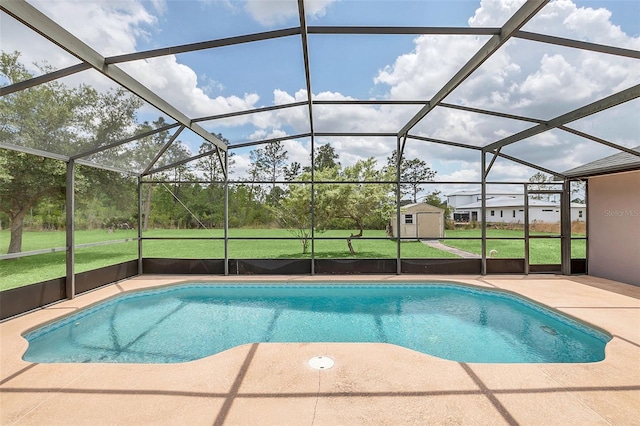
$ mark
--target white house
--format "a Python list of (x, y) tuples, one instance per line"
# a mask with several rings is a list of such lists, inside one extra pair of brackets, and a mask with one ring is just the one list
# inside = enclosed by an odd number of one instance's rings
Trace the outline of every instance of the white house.
[[(524, 223), (524, 196), (520, 193), (511, 193), (507, 191), (486, 193), (486, 217), (487, 223)], [(448, 203), (455, 208), (452, 213), (454, 221), (459, 222), (479, 221), (481, 217), (482, 200), (480, 191), (459, 191), (448, 196)], [(555, 223), (560, 221), (560, 204), (556, 201), (529, 199), (529, 222), (542, 222)], [(571, 203), (571, 221), (586, 221), (586, 204)], [(467, 203), (463, 201), (474, 200)]]
[[(456, 207), (473, 203), (477, 201), (481, 201), (481, 190), (461, 190), (447, 195), (447, 204), (452, 207)], [(497, 192), (494, 191), (486, 194), (487, 199), (502, 197), (522, 197), (522, 192), (514, 192), (505, 190)]]

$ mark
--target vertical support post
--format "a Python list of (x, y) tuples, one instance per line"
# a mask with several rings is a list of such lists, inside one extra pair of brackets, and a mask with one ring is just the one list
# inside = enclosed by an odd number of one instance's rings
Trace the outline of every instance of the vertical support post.
[(525, 275), (529, 275), (530, 263), (530, 251), (529, 212), (529, 190), (528, 185), (526, 182), (524, 185), (524, 240), (525, 247), (524, 252), (524, 271)]
[(395, 229), (396, 237), (397, 245), (396, 243), (397, 259), (397, 267), (396, 274), (401, 274), (401, 228), (401, 210), (400, 206), (401, 200), (401, 185), (400, 187), (401, 172), (400, 168), (402, 163), (401, 162), (401, 145), (400, 138), (398, 135), (397, 140), (397, 147), (396, 154), (397, 152), (396, 165), (396, 218)]
[(486, 245), (486, 175), (487, 177), (486, 168), (486, 154), (483, 149), (481, 152), (481, 249), (482, 253), (481, 258), (481, 274), (486, 276), (487, 272)]
[(225, 158), (224, 177), (224, 275), (227, 276), (229, 275), (229, 264), (228, 241), (229, 213), (229, 152), (225, 150), (224, 154)]
[[(137, 208), (138, 208), (137, 234), (138, 240), (138, 273), (139, 275), (143, 274), (143, 264), (142, 260), (143, 256), (143, 240), (142, 242), (143, 220), (142, 214), (143, 208), (143, 191), (142, 176), (138, 176), (137, 183), (138, 204)], [(151, 187), (148, 189), (151, 190)]]
[(314, 276), (316, 272), (315, 271), (315, 202), (315, 139), (312, 132), (310, 143), (310, 147), (311, 151), (310, 156), (311, 163), (310, 167), (311, 173), (311, 183), (310, 206), (310, 213), (311, 235), (311, 275)]
[(563, 184), (560, 202), (561, 236), (561, 271), (563, 275), (571, 275), (571, 196), (571, 183), (568, 179), (564, 179)]
[(589, 270), (589, 230), (590, 218), (589, 211), (590, 213), (589, 202), (589, 195), (588, 197), (589, 189), (589, 181), (587, 178), (584, 182), (585, 186), (585, 190), (584, 197), (586, 209), (585, 214), (586, 225), (585, 234), (586, 239), (585, 242), (585, 247), (586, 251), (585, 255), (586, 259), (585, 273), (588, 274)]
[(75, 222), (75, 161), (70, 159), (67, 163), (66, 174), (66, 261), (66, 277), (65, 294), (68, 299), (73, 299), (75, 296)]

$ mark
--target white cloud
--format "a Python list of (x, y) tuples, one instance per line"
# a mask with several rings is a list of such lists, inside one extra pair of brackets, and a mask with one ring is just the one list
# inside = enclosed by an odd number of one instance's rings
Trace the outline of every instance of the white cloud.
[[(316, 130), (320, 132), (346, 132), (379, 133), (397, 132), (398, 128), (416, 112), (419, 107), (411, 106), (401, 106), (349, 105), (314, 105), (314, 122)], [(313, 100), (331, 100), (336, 101), (355, 99), (337, 92), (322, 92), (313, 96)]]
[[(265, 117), (266, 121), (261, 123), (263, 127), (270, 126), (276, 127), (289, 126), (297, 133), (305, 133), (309, 131), (309, 115), (307, 106), (295, 107), (277, 110)], [(301, 89), (292, 95), (282, 90), (277, 89), (273, 91), (273, 105), (282, 105), (307, 100), (306, 90)]]
[(611, 12), (604, 8), (579, 7), (570, 0), (558, 0), (550, 3), (528, 23), (524, 26), (524, 30), (549, 34), (602, 44), (628, 48), (638, 50), (640, 46), (640, 37), (630, 37), (622, 31), (620, 27), (611, 23)]
[[(521, 40), (513, 39), (497, 54), (493, 56), (464, 84), (455, 93), (456, 99), (462, 102), (540, 118), (549, 118), (572, 110), (603, 96), (622, 90), (640, 82), (640, 65), (635, 61), (627, 58)], [(612, 24), (610, 20), (611, 14), (608, 10), (579, 7), (569, 0), (561, 0), (548, 3), (523, 29), (529, 31), (633, 49), (640, 50), (640, 37), (631, 37), (623, 33), (618, 26)], [(470, 21), (472, 25), (495, 25), (496, 9), (514, 12), (519, 5), (515, 2), (492, 0), (482, 2), (482, 6)], [(498, 70), (511, 67), (518, 72), (503, 72), (503, 81), (496, 84), (495, 77)]]
[(602, 144), (596, 143), (562, 131), (555, 129), (537, 135), (521, 142), (504, 147), (502, 151), (504, 153), (554, 171), (560, 172), (588, 162), (619, 152)]
[(232, 167), (233, 173), (233, 179), (240, 179), (245, 178), (248, 174), (248, 170), (251, 165), (249, 155), (234, 155), (233, 159), (234, 163)]
[(557, 54), (552, 56), (544, 55), (541, 61), (540, 68), (534, 73), (527, 76), (520, 86), (520, 93), (538, 100), (547, 101), (552, 101), (560, 98), (565, 100), (578, 101), (584, 101), (589, 100), (600, 87), (597, 81), (591, 79), (577, 68), (568, 63), (566, 59), (561, 55)]
[[(35, 5), (46, 14), (103, 56), (109, 56), (136, 51), (138, 42), (150, 36), (151, 32), (157, 30), (158, 19), (138, 1), (116, 2), (105, 0), (80, 3), (63, 1), (49, 2), (37, 2)], [(259, 99), (258, 94), (250, 93), (239, 96), (210, 96), (212, 84), (219, 89), (222, 82), (217, 82), (205, 77), (201, 85), (196, 74), (190, 67), (178, 62), (174, 54), (147, 60), (119, 64), (118, 66), (156, 93), (162, 96), (171, 104), (189, 116), (196, 117), (213, 115), (254, 108)], [(13, 30), (33, 38), (35, 42), (25, 53), (22, 60), (27, 63), (37, 60), (45, 60), (58, 69), (77, 63), (77, 59), (39, 39), (32, 32), (26, 31), (13, 21), (9, 21)], [(113, 83), (95, 73), (83, 73), (72, 77), (75, 81), (88, 83), (101, 90), (111, 87)], [(157, 13), (163, 13), (167, 10), (165, 0), (154, 0), (151, 5)], [(233, 125), (241, 125), (250, 121), (246, 116), (234, 119)], [(3, 49), (21, 49), (6, 42), (3, 36)], [(86, 25), (87, 22), (99, 22), (99, 25)], [(5, 38), (16, 42), (16, 37)]]
[[(638, 83), (640, 72), (636, 61), (618, 57), (513, 39), (495, 54), (445, 101), (540, 118), (551, 118)], [(378, 72), (374, 79), (375, 84), (388, 86), (388, 99), (429, 99), (484, 43), (485, 39), (444, 36), (422, 36), (416, 38), (414, 50), (399, 56), (394, 62)], [(608, 10), (579, 8), (569, 1), (555, 1), (545, 7), (526, 29), (582, 40), (591, 37), (591, 41), (629, 47), (637, 46), (638, 38), (628, 37), (610, 22)], [(480, 146), (503, 138), (534, 125), (530, 123), (495, 118), (437, 107), (411, 133)], [(314, 124), (322, 131), (397, 131), (407, 120), (378, 107), (362, 105), (332, 107), (314, 106)], [(580, 148), (580, 141), (563, 132), (542, 134), (530, 144), (521, 143), (520, 158), (538, 161), (559, 171), (572, 167), (577, 162), (591, 161), (584, 155), (571, 154), (572, 150)], [(425, 153), (443, 168), (440, 179), (477, 175), (479, 157), (476, 151), (460, 149), (446, 151), (429, 147)], [(480, 7), (469, 21), (470, 25), (500, 26), (522, 5), (522, 1), (482, 1)], [(346, 161), (352, 162), (376, 152), (376, 139), (370, 138), (355, 143), (333, 142)], [(532, 170), (517, 164), (503, 161), (503, 165), (492, 170), (492, 176), (513, 179), (526, 176)], [(313, 99), (350, 99), (337, 91), (316, 94)], [(462, 168), (468, 172), (457, 174), (455, 159), (464, 159), (471, 166)], [(288, 97), (287, 102), (306, 98), (306, 91)], [(593, 24), (599, 29), (596, 36), (588, 26)], [(284, 101), (282, 92), (275, 98), (277, 103)], [(406, 146), (427, 146), (412, 141)], [(621, 117), (628, 122), (630, 115), (628, 111)], [(620, 126), (629, 132), (637, 127)], [(409, 155), (421, 155), (408, 149)]]
[(262, 140), (280, 138), (288, 136), (284, 131), (279, 129), (273, 130), (269, 132), (263, 129), (257, 130), (249, 136), (249, 141), (255, 141)]
[[(640, 82), (640, 67), (637, 60), (537, 43), (513, 38), (444, 101), (540, 118), (550, 118)], [(136, 51), (140, 41), (159, 31), (159, 20), (153, 15), (166, 13), (167, 4), (164, 0), (118, 2), (104, 0), (88, 2), (39, 1), (34, 4), (104, 56)], [(376, 73), (372, 72), (372, 84), (385, 91), (388, 99), (430, 99), (486, 41), (486, 37), (440, 36), (420, 36), (415, 39), (413, 50), (400, 55)], [(189, 67), (179, 62), (175, 56), (167, 56), (145, 61), (138, 61), (121, 66), (189, 116), (199, 117), (259, 107), (261, 99), (254, 93), (237, 93), (230, 96), (214, 96), (217, 88), (230, 85), (223, 81), (214, 81), (202, 74), (201, 78)], [(640, 50), (640, 37), (631, 37), (611, 22), (609, 10), (580, 7), (568, 0), (549, 2), (523, 29), (529, 31), (633, 49)], [(532, 124), (492, 120), (484, 116), (436, 108), (414, 131), (425, 136), (479, 145), (498, 140)], [(395, 132), (404, 125), (417, 109), (367, 105), (317, 106), (313, 107), (316, 131)], [(289, 131), (306, 132), (310, 129), (306, 106), (225, 120), (225, 126), (255, 125), (252, 137), (283, 136)], [(524, 144), (518, 154), (554, 165), (560, 171), (567, 165), (571, 166), (587, 157), (570, 150), (583, 149), (583, 145), (561, 132), (544, 134), (536, 143)], [(46, 59), (57, 68), (77, 63), (73, 57), (47, 43), (31, 43), (39, 37), (19, 29), (11, 19), (3, 20), (2, 30), (3, 50), (14, 50), (26, 45), (24, 62)], [(267, 27), (297, 21), (297, 2), (293, 0), (246, 0), (242, 6), (253, 19)], [(383, 161), (396, 146), (383, 138), (329, 139), (340, 154), (343, 165), (371, 155)], [(638, 126), (628, 124), (637, 118), (637, 110), (615, 110), (607, 113), (606, 123), (597, 120), (596, 116), (575, 125), (579, 128), (594, 126), (599, 129), (605, 125), (609, 133), (598, 136), (617, 142), (632, 143), (637, 140)], [(476, 172), (477, 152), (469, 150), (427, 149), (424, 155), (444, 168), (438, 178), (469, 176)], [(474, 15), (467, 20), (470, 26), (500, 26), (523, 4), (523, 0), (482, 0)], [(303, 88), (291, 93), (279, 89), (273, 90), (273, 98), (261, 101), (278, 105), (307, 99), (307, 92)], [(305, 1), (307, 14), (312, 18), (323, 16), (334, 0)], [(325, 91), (314, 95), (314, 99), (325, 100), (353, 99), (339, 92)], [(515, 172), (514, 178), (526, 168), (513, 165), (493, 169), (492, 176)], [(451, 161), (464, 158), (464, 165)], [(101, 25), (86, 25), (97, 21)], [(293, 153), (295, 145), (288, 145)]]
[[(100, 0), (80, 2), (74, 1), (47, 1), (37, 0), (31, 2), (36, 8), (102, 55), (108, 56), (135, 51), (137, 40), (149, 37), (150, 31), (157, 23), (157, 18), (153, 15), (138, 1), (120, 1)], [(63, 68), (79, 62), (76, 58), (51, 43), (6, 15), (2, 17), (2, 50), (7, 51), (17, 50), (22, 52), (22, 60), (28, 64), (35, 62), (45, 62), (57, 68)], [(165, 6), (164, 0), (153, 0), (153, 6), (157, 12), (164, 10)]]
[[(80, 3), (73, 1), (40, 1), (34, 2), (38, 8), (77, 37), (104, 56), (110, 56), (125, 53), (134, 52), (138, 39), (150, 37), (150, 29), (157, 24), (157, 18), (148, 11), (141, 2), (137, 1), (116, 2), (108, 0), (98, 0)], [(165, 9), (164, 1), (156, 0), (152, 3), (156, 11)]]
[[(399, 115), (407, 119), (417, 108), (404, 106), (396, 107), (365, 105), (315, 105), (313, 109), (315, 130), (319, 132), (395, 132), (400, 124)], [(296, 132), (305, 133), (309, 131), (308, 108), (305, 106), (274, 111), (270, 116), (267, 124), (275, 127), (287, 125), (292, 127)], [(274, 104), (279, 105), (307, 100), (306, 90), (302, 89), (292, 95), (279, 89), (274, 91)], [(355, 100), (338, 92), (321, 92), (313, 96), (313, 100)], [(261, 124), (253, 121), (257, 125)]]
[(308, 16), (310, 16), (313, 18), (321, 17), (325, 15), (327, 10), (331, 4), (339, 0), (305, 0), (305, 10)]
[(373, 138), (359, 137), (342, 137), (338, 138), (327, 139), (335, 149), (340, 156), (339, 160), (343, 166), (354, 165), (358, 160), (372, 157), (377, 160), (380, 167), (386, 165), (386, 159), (396, 147), (396, 143), (395, 138), (391, 138), (377, 137)]
[(153, 7), (159, 15), (163, 15), (167, 12), (168, 8), (166, 2), (166, 0), (151, 0), (151, 3)]
[(469, 25), (475, 27), (500, 27), (524, 4), (524, 0), (482, 0), (480, 3), (480, 7), (476, 10), (475, 15), (468, 20)]
[(57, 69), (67, 67), (79, 63), (78, 59), (37, 34), (7, 15), (3, 15), (0, 29), (1, 49), (5, 52), (11, 52), (16, 51), (20, 52), (20, 60), (31, 73), (36, 76), (43, 73), (33, 64), (36, 63), (43, 65), (46, 63)]
[[(246, 11), (254, 20), (263, 25), (271, 27), (277, 25), (283, 24), (291, 20), (297, 21), (298, 13), (298, 6), (296, 0), (245, 0), (244, 7)], [(305, 3), (305, 14), (311, 19), (324, 16), (328, 7), (336, 0), (307, 0)]]
[[(258, 94), (245, 94), (241, 97), (237, 96), (223, 96), (211, 97), (199, 86), (197, 74), (189, 67), (178, 62), (174, 54), (147, 60), (121, 64), (121, 68), (155, 92), (160, 94), (171, 104), (189, 116), (194, 117), (200, 117), (221, 114), (254, 108), (259, 99)], [(239, 125), (245, 124), (249, 120), (247, 116), (241, 116), (227, 120), (227, 124), (231, 123)]]
[(533, 126), (529, 123), (490, 116), (447, 108), (439, 107), (429, 114), (417, 125), (412, 129), (411, 134), (476, 146), (482, 146)]
[(499, 159), (494, 164), (488, 176), (488, 179), (519, 181), (519, 180), (526, 181), (533, 174), (531, 169), (510, 161)]
[(480, 168), (475, 168), (470, 169), (466, 168), (460, 168), (448, 174), (437, 174), (437, 180), (446, 181), (459, 182), (480, 181)]
[(208, 96), (212, 97), (216, 93), (224, 91), (225, 87), (223, 83), (212, 78), (205, 74), (202, 74), (199, 79), (200, 81), (200, 85), (202, 89)]
[(482, 45), (485, 39), (454, 36), (425, 36), (415, 38), (415, 48), (413, 52), (399, 56), (392, 65), (386, 66), (374, 79), (374, 83), (390, 85), (389, 95), (390, 99), (407, 99), (411, 100), (430, 99), (473, 55)]
[[(637, 61), (589, 52), (512, 39), (504, 48), (497, 52), (448, 97), (446, 101), (541, 118), (549, 118), (574, 109), (598, 98), (638, 83), (640, 71)], [(388, 85), (390, 99), (430, 99), (477, 50), (484, 41), (474, 38), (422, 36), (415, 40), (416, 46), (413, 52), (399, 56), (393, 64), (384, 68), (374, 79), (375, 83)], [(497, 25), (504, 20), (499, 16), (512, 14), (522, 2), (485, 1), (470, 22), (475, 25)], [(564, 30), (564, 21), (573, 17), (546, 12), (555, 17), (555, 26)], [(491, 134), (485, 133), (474, 137), (478, 139), (491, 138)], [(637, 43), (630, 36), (626, 45)], [(564, 34), (579, 39), (579, 34)], [(618, 37), (618, 31), (610, 30), (614, 35)], [(574, 8), (576, 14), (583, 10)], [(609, 27), (614, 27), (609, 21)]]
[(283, 23), (297, 16), (298, 11), (297, 6), (297, 2), (294, 0), (277, 0), (273, 1), (257, 0), (247, 0), (244, 7), (247, 13), (256, 21), (265, 26), (272, 26)]
[[(513, 39), (495, 54), (449, 97), (445, 101), (538, 118), (551, 118), (587, 104), (610, 94), (640, 83), (640, 66), (636, 60)], [(570, 1), (556, 1), (548, 4), (524, 29), (530, 31), (634, 49), (640, 48), (640, 38), (628, 36), (610, 22), (610, 12), (604, 9), (580, 8)], [(561, 131), (543, 133), (529, 143), (525, 141), (515, 144), (519, 157), (559, 171), (596, 159), (606, 153), (606, 148), (598, 144), (590, 143)], [(486, 116), (479, 120), (474, 115), (446, 114), (437, 110), (432, 113), (416, 128), (433, 137), (468, 143), (479, 141), (483, 144), (500, 139), (521, 129), (491, 122)], [(637, 138), (638, 126), (638, 115), (628, 109), (617, 108), (600, 114), (607, 115), (607, 123), (619, 123), (619, 126), (607, 126), (608, 132), (599, 136), (626, 145), (633, 133)], [(518, 1), (484, 1), (469, 22), (472, 26), (498, 26), (523, 3)], [(512, 163), (509, 167), (503, 166), (492, 171), (492, 176), (518, 177), (518, 173), (528, 173), (532, 170)], [(603, 124), (596, 113), (587, 122), (575, 123), (576, 126), (593, 127), (593, 123)], [(420, 83), (420, 77), (410, 73), (402, 78)], [(403, 84), (391, 81), (391, 94)], [(412, 55), (417, 57), (422, 48), (418, 45)]]
[(296, 162), (300, 163), (303, 167), (309, 164), (310, 153), (309, 144), (298, 140), (293, 140), (287, 139), (282, 141), (284, 149), (288, 152), (288, 159), (289, 163)]

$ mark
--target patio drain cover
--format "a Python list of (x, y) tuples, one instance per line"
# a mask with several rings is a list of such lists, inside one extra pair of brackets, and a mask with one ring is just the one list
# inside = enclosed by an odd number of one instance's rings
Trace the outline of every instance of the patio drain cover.
[(319, 370), (329, 369), (333, 367), (334, 363), (333, 359), (323, 356), (318, 356), (311, 358), (308, 362), (309, 366), (312, 368)]

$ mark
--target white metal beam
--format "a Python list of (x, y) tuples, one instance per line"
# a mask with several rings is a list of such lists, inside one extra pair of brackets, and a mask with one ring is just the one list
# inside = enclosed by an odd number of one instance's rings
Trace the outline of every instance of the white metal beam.
[(632, 155), (640, 157), (640, 152), (608, 141), (586, 133), (564, 126), (558, 126), (559, 129), (576, 135), (610, 147), (618, 150), (623, 151)]
[(397, 26), (309, 26), (307, 29), (308, 34), (341, 35), (495, 35), (500, 33), (501, 29), (492, 27), (419, 27)]
[(42, 84), (86, 70), (92, 68), (85, 62), (58, 70), (20, 82), (18, 82), (8, 86), (0, 87), (0, 96), (3, 96), (33, 87)]
[(229, 145), (229, 150), (267, 144), (280, 141), (297, 139), (309, 137), (313, 135), (310, 133), (299, 134), (287, 135), (282, 137), (246, 142)]
[(313, 109), (312, 102), (312, 90), (310, 70), (310, 65), (308, 43), (308, 36), (305, 11), (304, 4), (304, 0), (298, 0), (298, 6), (300, 25), (300, 30), (305, 73), (309, 119), (311, 137), (313, 141), (314, 135)]
[(537, 123), (542, 123), (545, 121), (538, 119), (529, 117), (510, 114), (470, 107), (460, 105), (452, 104), (442, 102), (438, 105), (441, 107), (459, 110), (476, 113), (480, 114), (493, 116), (515, 120), (522, 121)]
[(300, 33), (300, 29), (296, 27), (292, 28), (278, 30), (232, 37), (201, 42), (187, 44), (133, 53), (107, 57), (105, 60), (107, 64), (133, 61), (168, 55), (172, 55), (197, 51), (254, 42), (296, 35)]
[(71, 159), (76, 160), (82, 158), (117, 147), (130, 142), (162, 132), (166, 131), (181, 125), (177, 123), (173, 123), (162, 127), (145, 132), (133, 135), (133, 136), (124, 139), (105, 145), (99, 146), (87, 151), (71, 156)]
[(486, 152), (490, 152), (499, 148), (561, 126), (615, 106), (634, 99), (640, 97), (640, 84), (632, 87), (567, 113), (559, 116), (549, 121), (540, 124), (485, 146), (483, 149)]
[(492, 153), (496, 153), (498, 157), (500, 157), (519, 164), (541, 171), (550, 175), (555, 176), (562, 178), (566, 177), (562, 173), (542, 167), (538, 165), (534, 164), (518, 158), (502, 153), (497, 150)]
[(432, 138), (415, 135), (407, 134), (408, 138), (437, 144), (458, 147), (466, 149), (479, 150), (483, 149), (481, 147), (455, 142)]
[(236, 111), (234, 112), (202, 117), (195, 118), (191, 121), (194, 122), (211, 121), (220, 119), (246, 115), (256, 114), (275, 110), (284, 109), (307, 105), (309, 103), (306, 101), (301, 101), (285, 104), (275, 105), (266, 107), (262, 107), (249, 110)]
[(640, 59), (640, 51), (593, 43), (570, 39), (546, 35), (522, 31), (518, 31), (513, 36), (513, 37), (544, 43), (557, 45), (567, 47), (596, 52), (631, 58)]
[(63, 154), (59, 154), (47, 151), (16, 145), (8, 143), (0, 142), (0, 148), (29, 154), (46, 158), (49, 158), (65, 162), (69, 161), (70, 157)]

